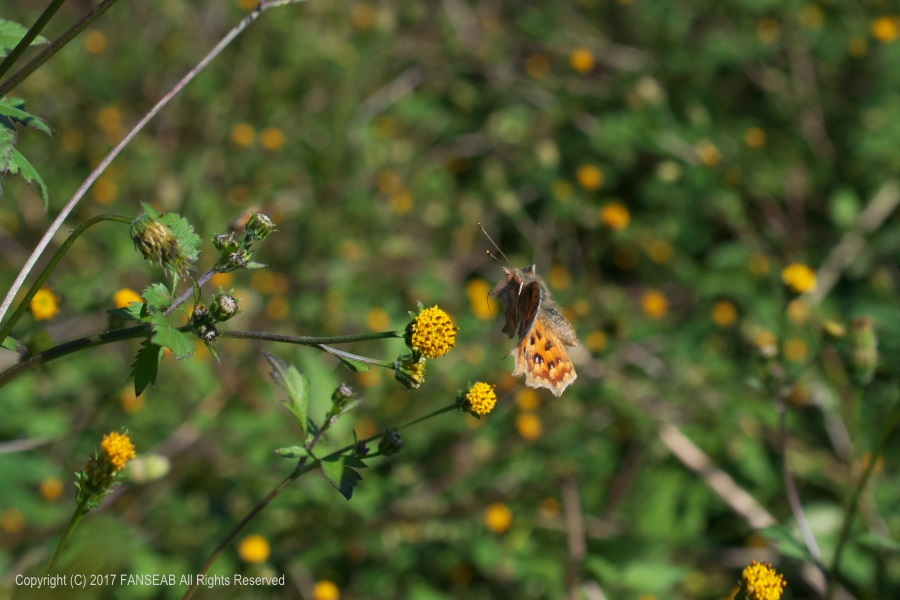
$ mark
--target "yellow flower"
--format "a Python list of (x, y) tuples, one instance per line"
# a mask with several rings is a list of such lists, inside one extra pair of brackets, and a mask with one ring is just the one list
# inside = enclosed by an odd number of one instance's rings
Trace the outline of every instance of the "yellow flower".
[(249, 11), (253, 10), (257, 8), (259, 4), (259, 0), (237, 0), (237, 3), (240, 8), (244, 10)]
[(771, 45), (779, 40), (781, 33), (780, 25), (776, 20), (769, 18), (760, 21), (757, 25), (757, 31), (756, 31), (758, 39), (765, 44)]
[(403, 189), (403, 183), (399, 174), (393, 170), (385, 170), (379, 174), (376, 180), (376, 185), (381, 193), (386, 194), (391, 194), (399, 192)]
[(801, 298), (797, 298), (788, 303), (787, 312), (789, 319), (796, 324), (803, 324), (808, 320), (811, 314), (811, 308), (808, 302), (805, 301)]
[(722, 327), (729, 327), (734, 324), (738, 316), (738, 312), (736, 307), (732, 302), (723, 300), (715, 303), (712, 310), (712, 319), (717, 326)]
[(750, 600), (780, 600), (787, 584), (782, 575), (777, 573), (770, 563), (760, 563), (754, 560), (743, 572), (742, 577), (741, 589), (747, 593)]
[(695, 151), (700, 161), (706, 166), (711, 167), (718, 165), (721, 161), (722, 158), (721, 153), (717, 146), (711, 141), (707, 139), (703, 139), (698, 142), (695, 148)]
[(225, 273), (217, 273), (210, 278), (210, 283), (213, 287), (218, 288), (216, 287), (228, 288), (232, 285), (234, 278), (233, 272), (227, 272)]
[(120, 393), (119, 397), (120, 405), (125, 412), (129, 414), (134, 414), (143, 409), (145, 401), (146, 389), (141, 396), (137, 396), (135, 392), (134, 386), (129, 384), (124, 387)]
[(586, 346), (593, 352), (599, 352), (605, 349), (608, 344), (608, 336), (603, 330), (596, 330), (590, 333), (589, 333), (585, 341)]
[(549, 496), (541, 501), (538, 508), (538, 512), (541, 517), (548, 520), (556, 519), (560, 516), (562, 509), (560, 501), (557, 499)]
[(336, 584), (327, 580), (321, 580), (316, 583), (313, 592), (313, 600), (340, 600), (340, 590)]
[(900, 16), (884, 16), (874, 20), (871, 27), (873, 37), (883, 43), (891, 43), (897, 40), (900, 35)]
[(810, 29), (819, 29), (824, 21), (824, 15), (822, 9), (818, 6), (814, 4), (808, 4), (803, 6), (799, 15), (799, 19), (803, 27)]
[(528, 411), (534, 410), (538, 408), (540, 404), (540, 397), (535, 389), (526, 387), (523, 387), (518, 390), (515, 395), (515, 401), (518, 407), (523, 410)]
[(468, 411), (474, 416), (478, 417), (488, 415), (496, 405), (497, 399), (494, 389), (496, 387), (483, 382), (476, 382), (468, 391), (463, 398), (462, 409)]
[(570, 63), (573, 69), (574, 69), (580, 73), (586, 73), (592, 71), (596, 63), (595, 58), (592, 52), (585, 48), (577, 48), (570, 54)]
[(127, 462), (135, 458), (136, 456), (135, 448), (130, 439), (127, 435), (112, 432), (102, 438), (101, 447), (108, 460), (116, 469), (120, 471), (125, 468)]
[(508, 530), (512, 522), (513, 516), (511, 511), (505, 504), (499, 503), (493, 503), (487, 507), (484, 513), (484, 521), (489, 530), (495, 533), (502, 533)]
[(114, 175), (106, 174), (102, 174), (96, 181), (91, 189), (92, 196), (99, 204), (110, 204), (116, 200), (119, 192), (119, 188)]
[(352, 7), (350, 15), (350, 19), (355, 28), (362, 31), (370, 29), (374, 24), (376, 16), (376, 10), (372, 5), (365, 2), (360, 2)]
[(802, 293), (814, 291), (817, 285), (816, 274), (809, 266), (799, 263), (794, 263), (786, 267), (782, 272), (782, 280), (791, 290), (797, 293)]
[(58, 499), (63, 493), (65, 488), (65, 484), (61, 479), (54, 477), (49, 477), (40, 482), (40, 493), (43, 498), (53, 501)]
[(30, 309), (35, 319), (39, 321), (51, 319), (57, 315), (60, 311), (59, 302), (59, 297), (55, 295), (52, 291), (46, 288), (42, 288), (35, 294), (30, 303)]
[(14, 534), (19, 532), (24, 528), (25, 520), (23, 513), (17, 509), (13, 508), (8, 508), (0, 513), (0, 530), (1, 530), (9, 534)]
[(125, 308), (134, 303), (143, 303), (142, 297), (135, 291), (129, 288), (122, 288), (115, 292), (113, 298), (114, 308)]
[(248, 563), (255, 564), (264, 562), (269, 558), (270, 552), (270, 546), (268, 541), (261, 535), (255, 534), (246, 537), (241, 540), (238, 548), (238, 552), (242, 560)]
[(260, 135), (260, 141), (262, 146), (269, 151), (276, 151), (281, 150), (284, 146), (287, 138), (281, 129), (274, 127), (270, 127), (263, 130)]
[(103, 32), (95, 29), (90, 29), (84, 33), (84, 44), (88, 54), (97, 55), (104, 53), (107, 47), (107, 38)]
[(122, 127), (122, 117), (121, 112), (116, 106), (105, 106), (98, 111), (97, 116), (97, 124), (109, 135), (113, 135), (120, 131)]
[(427, 358), (432, 359), (442, 356), (448, 352), (454, 347), (456, 340), (457, 328), (449, 314), (435, 306), (421, 311), (410, 324), (407, 329), (407, 338), (409, 347), (420, 353)]
[(601, 209), (600, 214), (601, 222), (607, 227), (614, 230), (621, 230), (627, 228), (630, 222), (630, 214), (627, 208), (620, 203), (615, 202), (604, 205)]
[(745, 133), (744, 141), (749, 148), (757, 150), (765, 146), (767, 139), (765, 131), (758, 127), (750, 127)]
[(373, 332), (384, 331), (388, 330), (390, 326), (390, 316), (384, 309), (378, 308), (373, 308), (367, 313), (366, 320), (366, 324), (368, 329)]
[(478, 318), (482, 320), (488, 320), (493, 319), (498, 312), (498, 304), (495, 298), (489, 297), (489, 293), (493, 287), (483, 279), (473, 279), (466, 283), (466, 292), (472, 312)]
[(668, 312), (668, 302), (665, 296), (660, 292), (656, 290), (649, 290), (643, 294), (641, 304), (644, 312), (651, 320), (658, 320), (663, 318)]
[(271, 298), (266, 305), (266, 314), (269, 319), (273, 321), (278, 321), (287, 317), (290, 311), (290, 307), (287, 297), (280, 295), (278, 295)]
[(784, 354), (785, 358), (790, 361), (799, 363), (805, 360), (808, 354), (808, 349), (807, 345), (803, 340), (796, 338), (790, 338), (785, 341)]
[(604, 184), (604, 174), (599, 168), (594, 165), (581, 165), (576, 172), (576, 178), (579, 184), (585, 189), (591, 191), (598, 190)]
[(389, 199), (389, 202), (392, 209), (397, 215), (405, 215), (412, 211), (415, 199), (412, 193), (408, 189), (403, 189), (398, 192), (391, 195)]
[(255, 141), (256, 135), (255, 129), (250, 125), (246, 123), (239, 123), (234, 126), (231, 131), (231, 138), (232, 142), (239, 146), (246, 147), (251, 145)]
[(524, 412), (517, 415), (515, 423), (519, 435), (526, 441), (536, 441), (542, 434), (542, 423), (539, 416), (532, 412)]
[(552, 287), (559, 290), (567, 289), (571, 283), (571, 277), (568, 270), (562, 266), (553, 266), (550, 270), (548, 279)]

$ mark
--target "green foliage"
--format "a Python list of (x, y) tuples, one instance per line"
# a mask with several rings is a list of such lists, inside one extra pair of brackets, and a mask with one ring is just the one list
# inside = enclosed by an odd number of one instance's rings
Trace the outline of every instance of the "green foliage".
[(288, 364), (271, 353), (264, 352), (265, 357), (272, 369), (270, 375), (272, 379), (288, 396), (287, 400), (283, 401), (283, 405), (290, 413), (294, 415), (300, 425), (304, 441), (306, 438), (309, 425), (309, 398), (310, 386), (308, 377), (300, 372), (292, 365)]
[[(6, 56), (25, 36), (28, 31), (27, 28), (15, 22), (3, 19), (0, 19), (0, 57)], [(30, 46), (45, 44), (49, 40), (39, 35), (31, 42)]]
[(355, 469), (364, 468), (368, 466), (358, 457), (351, 455), (341, 455), (333, 457), (321, 459), (321, 470), (326, 479), (348, 500), (352, 498), (353, 488), (363, 479)]
[(132, 367), (132, 371), (131, 376), (134, 380), (134, 389), (137, 396), (141, 395), (148, 385), (155, 383), (158, 372), (158, 367), (163, 355), (164, 349), (148, 340), (142, 343)]

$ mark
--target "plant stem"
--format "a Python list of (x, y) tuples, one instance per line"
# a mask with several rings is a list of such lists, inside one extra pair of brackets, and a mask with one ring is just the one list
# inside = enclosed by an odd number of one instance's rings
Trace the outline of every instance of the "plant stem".
[(0, 330), (0, 341), (5, 340), (19, 320), (27, 310), (32, 299), (49, 277), (63, 257), (79, 236), (92, 226), (103, 221), (115, 221), (128, 224), (132, 221), (128, 217), (112, 214), (102, 214), (89, 219), (71, 233), (64, 243), (60, 247), (29, 290), (5, 325)]
[[(193, 293), (194, 287), (193, 285), (187, 289), (165, 310), (164, 315), (169, 316), (190, 298)], [(211, 279), (217, 272), (215, 269), (211, 269), (203, 274), (197, 281), (197, 287), (201, 287)]]
[(900, 420), (900, 410), (895, 408), (887, 423), (875, 448), (870, 455), (868, 463), (849, 501), (841, 527), (830, 570), (831, 576), (828, 580), (828, 587), (827, 596), (828, 600), (832, 600), (838, 588), (837, 584), (842, 554), (847, 542), (862, 494), (873, 472), (879, 457), (881, 456), (894, 428)]
[(85, 515), (89, 512), (85, 507), (83, 503), (79, 503), (62, 537), (59, 542), (52, 558), (45, 571), (45, 574), (48, 575), (52, 572), (64, 548)]
[[(302, 475), (315, 469), (324, 461), (339, 456), (356, 448), (360, 442), (366, 444), (382, 437), (383, 433), (346, 446), (322, 458), (317, 459), (306, 466), (307, 457), (302, 458), (293, 472), (270, 491), (228, 534), (217, 546), (213, 551), (198, 573), (205, 575), (221, 553), (252, 519), (264, 509), (291, 483)], [(457, 408), (456, 402), (420, 417), (410, 420), (396, 428), (398, 431)], [(195, 582), (186, 592), (182, 599), (189, 600), (197, 589), (196, 577)]]
[(305, 345), (314, 346), (372, 340), (379, 339), (400, 338), (405, 336), (405, 331), (401, 330), (350, 335), (340, 336), (295, 336), (267, 332), (247, 331), (229, 331), (219, 331), (219, 336), (223, 338), (253, 339), (267, 341), (272, 341)]
[[(25, 35), (0, 64), (0, 78), (6, 73), (31, 44), (32, 42), (44, 28), (48, 24), (50, 20), (66, 0), (52, 0), (51, 4), (47, 7), (34, 24), (26, 33)], [(0, 88), (0, 96), (6, 95), (7, 89), (6, 81)]]

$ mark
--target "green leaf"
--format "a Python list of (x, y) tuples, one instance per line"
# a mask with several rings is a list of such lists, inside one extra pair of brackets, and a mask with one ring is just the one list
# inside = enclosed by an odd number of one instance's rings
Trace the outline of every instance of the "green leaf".
[(894, 553), (900, 552), (900, 542), (890, 538), (869, 533), (864, 533), (854, 538), (856, 543), (866, 548), (877, 552)]
[(14, 149), (17, 142), (18, 136), (14, 123), (8, 117), (0, 116), (0, 177), (4, 173), (9, 172)]
[(163, 283), (153, 283), (142, 291), (141, 295), (147, 302), (149, 308), (162, 309), (166, 308), (171, 304), (173, 300), (172, 296), (168, 288)]
[(244, 267), (244, 268), (249, 269), (258, 269), (267, 267), (269, 265), (253, 261), (249, 261)]
[(780, 554), (788, 557), (795, 558), (805, 561), (813, 561), (806, 546), (801, 542), (789, 531), (787, 527), (780, 525), (776, 525), (764, 529), (759, 532), (773, 542), (774, 542)]
[[(13, 148), (9, 160), (6, 165), (5, 171), (2, 165), (0, 165), (0, 176), (5, 172), (14, 174), (19, 174), (24, 178), (27, 183), (37, 182), (40, 189), (44, 204), (44, 210), (46, 211), (49, 199), (47, 186), (39, 174), (21, 153)], [(0, 140), (0, 147), (4, 142)]]
[(214, 345), (209, 342), (204, 341), (204, 343), (211, 354), (215, 358), (217, 362), (222, 363), (218, 352)]
[(140, 202), (141, 206), (146, 214), (150, 217), (155, 219), (159, 218), (162, 214), (151, 206), (151, 205), (145, 202)]
[(159, 217), (159, 221), (165, 225), (171, 230), (178, 240), (180, 246), (186, 257), (192, 262), (198, 258), (202, 241), (188, 221), (176, 213), (168, 213)]
[(308, 378), (294, 367), (281, 359), (267, 352), (262, 352), (272, 368), (270, 375), (277, 386), (286, 392), (288, 399), (282, 403), (286, 409), (293, 414), (300, 424), (305, 441), (308, 430), (308, 415), (310, 383)]
[(151, 343), (149, 340), (145, 340), (137, 354), (136, 359), (132, 366), (132, 374), (135, 384), (135, 393), (138, 397), (149, 384), (154, 384), (157, 376), (159, 363), (163, 354), (163, 348)]
[[(24, 38), (29, 29), (12, 21), (0, 19), (0, 57), (4, 57)], [(47, 43), (47, 39), (39, 35), (30, 43), (30, 46), (38, 45)]]
[(119, 317), (126, 320), (143, 321), (149, 321), (145, 311), (146, 305), (142, 303), (134, 302), (127, 307), (112, 309), (108, 309), (106, 312), (111, 315)]
[(288, 458), (302, 458), (308, 456), (309, 454), (306, 449), (300, 446), (291, 446), (277, 449), (273, 452), (281, 457)]
[(368, 372), (371, 366), (366, 363), (352, 359), (347, 358), (342, 356), (337, 356), (346, 367), (352, 371), (357, 372)]
[(7, 336), (0, 345), (5, 349), (14, 351), (21, 355), (27, 354), (27, 349), (24, 344), (23, 344), (11, 336)]
[(24, 101), (20, 99), (10, 98), (0, 98), (0, 115), (6, 116), (27, 126), (29, 125), (49, 135), (52, 135), (52, 131), (48, 124), (38, 117), (24, 110)]
[(323, 474), (328, 481), (348, 500), (352, 497), (353, 487), (363, 478), (351, 467), (362, 468), (366, 468), (365, 463), (358, 457), (351, 455), (341, 455), (333, 457), (326, 458), (321, 461), (320, 466)]
[(150, 321), (154, 333), (150, 340), (154, 343), (165, 348), (169, 348), (175, 355), (178, 360), (190, 357), (194, 351), (194, 345), (190, 337), (171, 325), (163, 313), (155, 312), (150, 317)]

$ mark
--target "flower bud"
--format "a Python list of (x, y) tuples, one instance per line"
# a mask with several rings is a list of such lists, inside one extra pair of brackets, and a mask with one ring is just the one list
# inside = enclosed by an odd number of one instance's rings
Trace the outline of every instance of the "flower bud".
[(385, 432), (385, 433), (379, 442), (378, 449), (383, 456), (390, 456), (400, 451), (403, 446), (403, 440), (400, 434), (396, 430), (392, 429)]
[(424, 381), (426, 369), (426, 359), (423, 357), (417, 357), (413, 354), (406, 354), (395, 361), (394, 367), (395, 379), (409, 389), (417, 389)]
[(236, 298), (227, 294), (218, 294), (215, 298), (213, 303), (210, 308), (210, 313), (215, 321), (220, 322), (226, 321), (238, 314), (238, 303)]
[(248, 239), (255, 240), (263, 240), (276, 230), (274, 225), (269, 217), (261, 213), (254, 213), (250, 218), (245, 229)]

